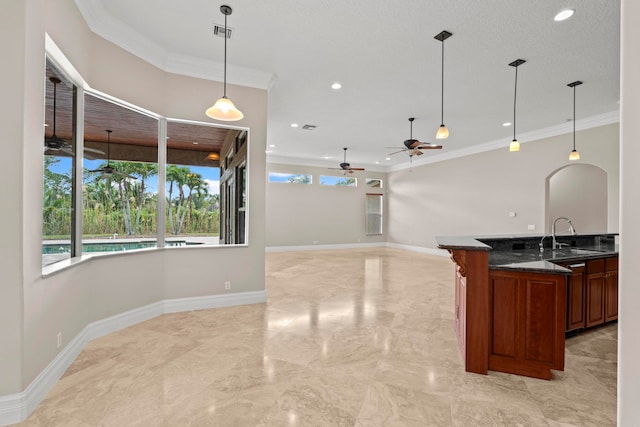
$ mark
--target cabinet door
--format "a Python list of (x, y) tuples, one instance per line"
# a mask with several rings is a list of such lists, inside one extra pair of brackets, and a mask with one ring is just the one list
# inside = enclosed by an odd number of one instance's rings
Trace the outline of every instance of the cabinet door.
[(604, 321), (606, 322), (616, 320), (618, 317), (618, 271), (609, 271), (605, 273), (604, 281), (605, 291), (605, 315)]
[(586, 320), (585, 327), (592, 327), (604, 323), (605, 319), (604, 298), (604, 290), (605, 286), (604, 281), (604, 273), (593, 273), (587, 275), (586, 286)]
[(570, 331), (586, 327), (585, 326), (585, 288), (584, 284), (585, 274), (585, 264), (583, 263), (565, 265), (572, 270), (572, 275), (568, 277), (567, 290), (567, 321), (566, 330)]

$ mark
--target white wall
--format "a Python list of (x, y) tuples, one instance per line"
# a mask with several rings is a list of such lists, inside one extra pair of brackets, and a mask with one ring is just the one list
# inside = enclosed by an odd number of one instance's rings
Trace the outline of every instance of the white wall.
[[(364, 171), (348, 175), (357, 178), (357, 187), (343, 187), (319, 185), (320, 175), (333, 175), (342, 177), (339, 171), (320, 167), (287, 165), (283, 164), (268, 163), (267, 172), (312, 174), (312, 185), (266, 182), (266, 229), (266, 247), (349, 244), (386, 242), (386, 234), (371, 236), (365, 235), (365, 217), (366, 193), (384, 193), (388, 184), (385, 173)], [(365, 178), (383, 179), (383, 189), (365, 187)], [(387, 228), (386, 211), (383, 215), (383, 231)]]
[(637, 163), (640, 157), (640, 53), (637, 42), (640, 38), (640, 28), (637, 23), (640, 18), (640, 3), (636, 0), (622, 0), (621, 5), (621, 59), (621, 151), (620, 155), (621, 171), (621, 205), (620, 228), (621, 235), (619, 280), (621, 285), (619, 296), (620, 307), (619, 318), (618, 363), (618, 425), (623, 427), (640, 425), (640, 362), (640, 341), (637, 336), (640, 326), (640, 286), (638, 286), (640, 250), (640, 199), (639, 195), (640, 177), (640, 168)]
[[(24, 88), (25, 84), (25, 33), (24, 24), (26, 8), (22, 0), (3, 1), (3, 10), (0, 14), (0, 54), (4, 66), (0, 68), (0, 75), (4, 81), (9, 81), (0, 101), (0, 127), (3, 131), (2, 143), (3, 147), (3, 158), (9, 159), (0, 170), (0, 178), (5, 184), (3, 190), (3, 207), (0, 211), (0, 222), (3, 228), (0, 249), (0, 337), (2, 341), (0, 351), (0, 395), (16, 391), (22, 389), (22, 321), (23, 315), (22, 292), (22, 246), (15, 244), (22, 241), (23, 226), (22, 201), (23, 148), (21, 142), (25, 137), (25, 129), (21, 126), (25, 112)], [(16, 64), (9, 67), (5, 64)]]
[[(600, 232), (607, 230), (608, 208), (608, 201), (607, 186), (608, 178), (606, 172), (596, 166), (587, 164), (572, 164), (559, 170), (548, 179), (548, 195), (546, 220), (547, 232), (551, 232), (551, 227), (555, 219), (561, 217), (568, 217), (578, 233)], [(566, 221), (558, 221), (556, 229), (557, 233), (564, 234), (570, 229)]]
[(264, 290), (264, 193), (267, 91), (234, 86), (228, 88), (229, 95), (245, 114), (245, 119), (233, 124), (250, 128), (249, 175), (249, 247), (190, 248), (184, 251), (168, 249), (102, 257), (77, 265), (43, 278), (41, 268), (43, 131), (44, 101), (45, 32), (49, 34), (59, 48), (91, 87), (160, 114), (178, 118), (207, 121), (204, 111), (222, 92), (221, 84), (162, 72), (90, 32), (72, 0), (3, 0), (0, 16), (0, 37), (4, 42), (0, 44), (0, 53), (6, 60), (0, 72), (4, 81), (10, 81), (0, 103), (3, 133), (5, 167), (0, 169), (0, 179), (4, 182), (2, 220), (5, 227), (0, 245), (0, 270), (2, 274), (0, 296), (0, 396), (22, 392), (62, 349), (56, 349), (56, 333), (62, 332), (64, 346), (90, 322), (164, 299), (225, 294), (224, 281), (232, 281), (234, 292)]
[[(567, 134), (522, 144), (520, 152), (510, 153), (507, 147), (510, 138), (505, 138), (505, 148), (440, 162), (424, 165), (389, 173), (389, 215), (388, 242), (432, 248), (436, 248), (435, 235), (450, 235), (542, 234), (545, 229), (545, 190), (547, 177), (555, 171), (569, 163), (568, 156), (571, 146), (572, 134)], [(595, 165), (606, 171), (608, 176), (608, 200), (609, 223), (606, 231), (618, 232), (619, 177), (619, 146), (618, 124), (613, 124), (577, 132), (577, 145), (581, 155), (580, 163), (587, 163)], [(535, 231), (528, 231), (528, 225), (535, 225)], [(510, 217), (509, 212), (516, 212), (516, 217)]]

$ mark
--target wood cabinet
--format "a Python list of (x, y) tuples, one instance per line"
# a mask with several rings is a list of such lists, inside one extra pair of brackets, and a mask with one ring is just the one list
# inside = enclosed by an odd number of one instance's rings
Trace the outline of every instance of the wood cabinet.
[(571, 331), (584, 328), (585, 320), (585, 280), (586, 262), (574, 262), (570, 263), (564, 263), (560, 265), (570, 269), (573, 273), (567, 279), (567, 304), (566, 327), (566, 331)]
[(572, 274), (567, 280), (567, 321), (566, 328), (567, 332), (596, 326), (617, 319), (618, 313), (618, 256), (612, 257), (559, 263), (563, 266), (572, 270)]
[(588, 328), (604, 323), (605, 316), (604, 305), (604, 259), (599, 259), (595, 260), (587, 260), (586, 292), (586, 312), (585, 327)]
[(551, 369), (564, 370), (564, 361), (566, 294), (565, 276), (556, 274), (511, 272), (500, 270), (490, 270), (489, 284), (490, 306), (489, 329), (489, 369), (546, 379), (551, 379)]
[(607, 322), (617, 320), (618, 316), (618, 256), (605, 259), (604, 282), (604, 321)]

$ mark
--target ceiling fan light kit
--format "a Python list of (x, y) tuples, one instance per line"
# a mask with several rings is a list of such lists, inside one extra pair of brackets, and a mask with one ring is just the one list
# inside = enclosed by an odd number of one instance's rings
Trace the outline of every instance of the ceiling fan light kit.
[(576, 148), (576, 144), (575, 140), (576, 136), (576, 124), (575, 126), (576, 120), (576, 86), (580, 85), (584, 82), (580, 81), (575, 81), (566, 85), (573, 88), (573, 148), (569, 156), (570, 161), (580, 160), (580, 155)]
[(342, 170), (346, 176), (347, 173), (351, 174), (355, 171), (363, 171), (366, 169), (362, 168), (357, 168), (351, 167), (350, 163), (348, 163), (346, 159), (347, 147), (343, 147), (344, 153), (344, 155), (343, 162), (339, 164), (339, 168), (332, 168), (330, 169), (335, 169)]
[[(429, 143), (425, 143), (413, 138), (412, 133), (412, 126), (415, 119), (414, 117), (409, 117), (410, 127), (410, 138), (404, 141), (404, 147), (400, 148), (399, 150), (389, 154), (389, 155), (393, 155), (398, 153), (403, 152), (407, 153), (411, 160), (414, 155), (419, 156), (425, 154), (420, 150), (427, 149), (442, 149), (442, 145)], [(389, 148), (397, 148), (395, 147), (386, 147)]]
[(515, 76), (514, 99), (514, 108), (513, 131), (513, 139), (509, 147), (509, 152), (516, 152), (520, 150), (520, 144), (516, 137), (516, 112), (517, 90), (517, 77), (518, 67), (526, 62), (525, 60), (521, 59), (517, 59), (508, 65), (515, 68)]
[(244, 116), (244, 115), (226, 95), (227, 75), (227, 40), (228, 36), (227, 21), (227, 16), (232, 13), (232, 8), (226, 4), (219, 7), (221, 12), (225, 17), (224, 46), (224, 73), (223, 96), (216, 101), (213, 106), (209, 107), (206, 111), (206, 115), (211, 118), (222, 121), (234, 121), (241, 120)]
[(442, 49), (441, 50), (441, 124), (437, 131), (436, 135), (436, 139), (445, 139), (449, 137), (449, 129), (445, 126), (443, 117), (444, 113), (444, 41), (453, 35), (452, 33), (445, 30), (441, 32), (434, 37), (437, 40), (441, 42)]

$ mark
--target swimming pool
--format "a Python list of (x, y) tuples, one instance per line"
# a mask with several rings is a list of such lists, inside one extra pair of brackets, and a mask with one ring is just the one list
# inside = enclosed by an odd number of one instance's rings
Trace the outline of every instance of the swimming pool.
[[(82, 244), (82, 253), (108, 252), (117, 252), (156, 247), (156, 241), (121, 241), (117, 242), (107, 242), (85, 243)], [(56, 254), (69, 253), (71, 245), (67, 243), (43, 243), (42, 254)], [(166, 241), (164, 246), (185, 246), (202, 244), (198, 242), (188, 242), (184, 240), (177, 241), (173, 240), (171, 241)]]

